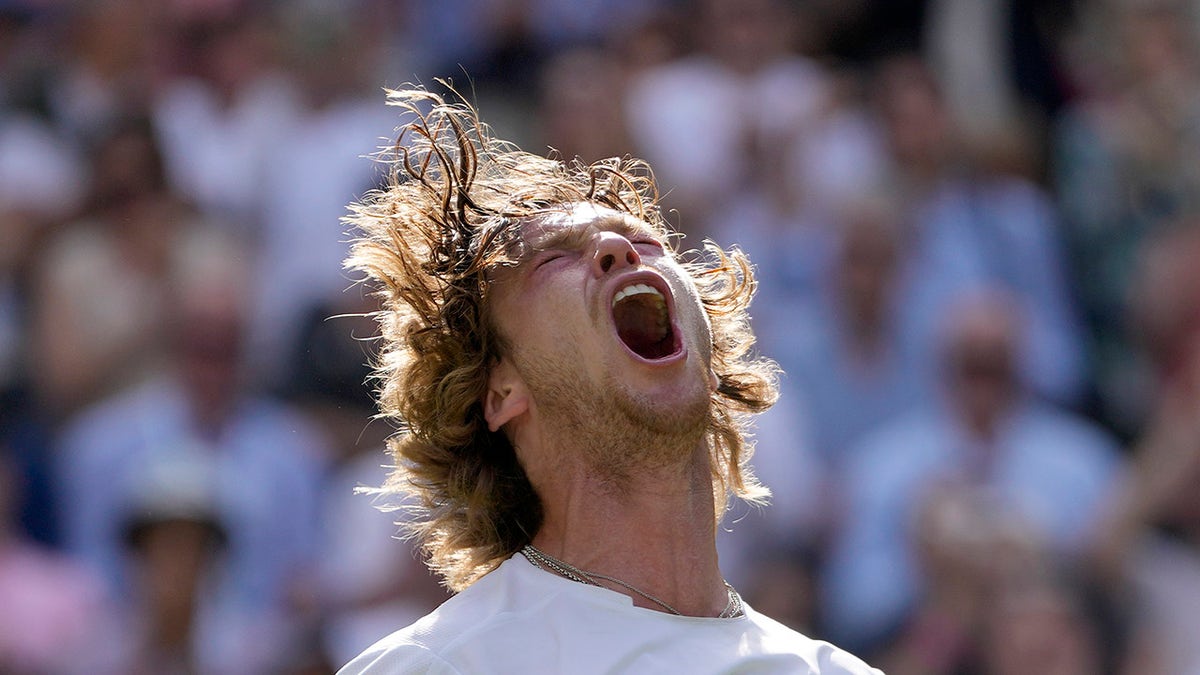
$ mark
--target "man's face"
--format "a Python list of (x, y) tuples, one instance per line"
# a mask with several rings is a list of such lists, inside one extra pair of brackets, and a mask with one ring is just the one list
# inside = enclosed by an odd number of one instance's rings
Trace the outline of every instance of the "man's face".
[(950, 390), (960, 410), (976, 425), (986, 425), (1000, 417), (1020, 392), (1016, 361), (1018, 339), (1016, 321), (1008, 307), (992, 303), (966, 309), (958, 318), (958, 324), (947, 348), (947, 361)]
[(491, 297), (495, 325), (507, 343), (509, 359), (529, 389), (535, 408), (564, 433), (581, 432), (587, 438), (603, 438), (610, 455), (614, 444), (628, 443), (630, 452), (645, 452), (664, 435), (685, 434), (699, 440), (708, 421), (712, 335), (695, 286), (656, 233), (640, 220), (586, 202), (522, 225), (523, 252), (518, 266), (499, 275)]

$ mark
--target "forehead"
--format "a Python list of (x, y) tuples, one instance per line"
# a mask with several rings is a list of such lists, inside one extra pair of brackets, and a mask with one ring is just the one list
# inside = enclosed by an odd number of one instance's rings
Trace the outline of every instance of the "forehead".
[(548, 212), (520, 224), (520, 241), (535, 250), (556, 244), (575, 236), (585, 236), (598, 231), (611, 231), (629, 235), (648, 235), (657, 238), (662, 235), (647, 223), (632, 216), (601, 205), (583, 202), (566, 205), (563, 209)]

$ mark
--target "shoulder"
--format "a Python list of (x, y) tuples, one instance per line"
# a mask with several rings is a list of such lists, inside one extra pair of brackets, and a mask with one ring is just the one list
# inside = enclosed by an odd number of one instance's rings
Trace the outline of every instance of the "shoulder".
[(368, 648), (338, 671), (338, 675), (421, 673), (459, 673), (442, 657), (451, 639), (469, 626), (460, 620), (462, 612), (455, 610), (455, 602), (461, 595), (449, 600), (432, 613), (412, 624), (385, 637)]
[(1044, 459), (1098, 465), (1110, 468), (1119, 462), (1119, 443), (1114, 436), (1099, 426), (1079, 416), (1040, 404), (1030, 406), (1023, 412), (1024, 428), (1029, 436), (1036, 435), (1037, 439), (1024, 439), (1026, 446), (1035, 446), (1037, 451)]
[(266, 462), (285, 460), (282, 465), (290, 465), (298, 470), (309, 471), (328, 462), (330, 442), (325, 432), (298, 409), (281, 400), (265, 396), (253, 396), (240, 401), (232, 432), (252, 455)]
[(925, 440), (940, 439), (948, 435), (947, 414), (936, 406), (924, 405), (892, 419), (865, 435), (857, 446), (858, 451), (866, 453), (889, 453), (894, 451), (897, 446), (909, 447), (914, 439)]
[(848, 466), (852, 476), (859, 479), (878, 474), (889, 475), (898, 470), (905, 469), (912, 470), (941, 462), (945, 456), (950, 429), (942, 412), (932, 408), (922, 407), (897, 417), (863, 436), (849, 451)]
[(1115, 447), (1118, 443), (1112, 434), (1097, 424), (1074, 413), (1042, 403), (1034, 403), (1027, 407), (1030, 418), (1044, 429), (1044, 433), (1054, 434), (1083, 443), (1106, 447)]
[(774, 620), (751, 609), (747, 609), (747, 616), (761, 635), (767, 649), (763, 651), (796, 654), (808, 667), (808, 671), (814, 675), (880, 675), (881, 671), (873, 668), (854, 655), (828, 642), (814, 639), (785, 626)]
[(509, 621), (520, 615), (519, 598), (531, 596), (528, 590), (521, 588), (525, 582), (520, 578), (519, 561), (510, 560), (495, 569), (418, 621), (381, 639), (344, 667), (339, 673), (402, 673), (413, 672), (452, 673), (459, 672), (450, 664), (458, 646), (475, 643), (495, 626), (497, 617)]
[(160, 379), (141, 383), (115, 393), (85, 408), (67, 422), (60, 436), (60, 445), (73, 451), (77, 448), (117, 445), (123, 447), (141, 440), (144, 436), (143, 421), (152, 418), (157, 419), (167, 412), (177, 409), (179, 405), (178, 391)]
[(403, 630), (390, 636), (372, 646), (337, 671), (337, 675), (399, 675), (409, 673), (456, 675), (460, 672), (440, 658), (436, 653), (424, 646), (407, 640)]

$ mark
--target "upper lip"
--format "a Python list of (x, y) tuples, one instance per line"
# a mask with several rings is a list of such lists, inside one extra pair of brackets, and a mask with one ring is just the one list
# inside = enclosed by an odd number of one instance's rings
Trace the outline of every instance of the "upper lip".
[(665, 300), (671, 322), (674, 328), (675, 309), (674, 297), (670, 287), (662, 276), (651, 270), (643, 269), (624, 274), (611, 280), (603, 295), (607, 300), (607, 306), (611, 309), (613, 300), (618, 292), (631, 285), (642, 284), (649, 286), (661, 293)]

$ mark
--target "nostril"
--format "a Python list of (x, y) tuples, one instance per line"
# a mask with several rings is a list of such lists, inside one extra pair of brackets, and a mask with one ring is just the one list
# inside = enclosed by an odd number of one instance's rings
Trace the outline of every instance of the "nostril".
[(601, 268), (604, 273), (608, 272), (614, 264), (615, 260), (614, 256), (610, 254), (607, 254), (601, 257), (600, 264)]
[(636, 265), (638, 262), (638, 258), (633, 250), (629, 250), (626, 254), (626, 258), (627, 262), (631, 265)]

